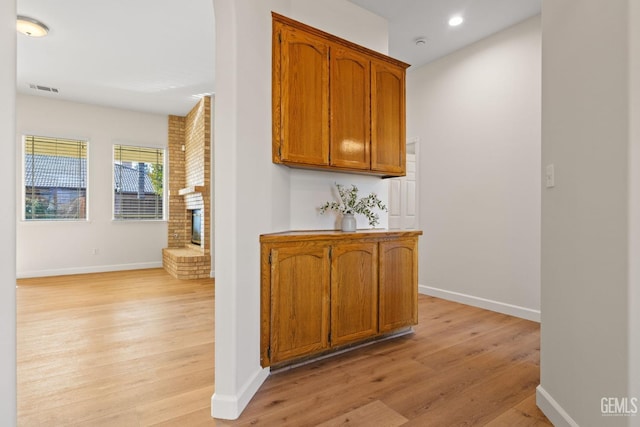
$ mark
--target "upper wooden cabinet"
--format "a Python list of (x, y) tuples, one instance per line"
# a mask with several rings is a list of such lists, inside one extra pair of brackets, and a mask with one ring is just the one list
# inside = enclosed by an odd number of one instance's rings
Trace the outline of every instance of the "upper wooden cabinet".
[(329, 165), (329, 43), (314, 35), (295, 28), (274, 23), (274, 35), (277, 39), (278, 52), (274, 48), (273, 61), (273, 90), (279, 94), (279, 99), (273, 99), (274, 124), (273, 129), (273, 139), (287, 142), (274, 147), (274, 157), (286, 163), (317, 165)]
[(343, 47), (334, 47), (331, 51), (330, 70), (330, 149), (332, 166), (364, 170), (370, 170), (370, 148), (371, 144), (370, 119), (370, 61), (368, 57), (362, 54)]
[(406, 172), (405, 114), (405, 71), (382, 61), (372, 61), (371, 68), (371, 123), (372, 145), (371, 169), (375, 171), (404, 176)]
[(277, 14), (273, 13), (273, 60), (272, 64), (273, 98), (273, 162), (295, 167), (336, 170), (385, 176), (405, 176), (405, 72), (407, 64)]

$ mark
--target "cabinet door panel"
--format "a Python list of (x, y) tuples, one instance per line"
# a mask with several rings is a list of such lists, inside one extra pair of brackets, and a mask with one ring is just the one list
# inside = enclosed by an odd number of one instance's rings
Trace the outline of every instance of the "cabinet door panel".
[(271, 280), (271, 364), (308, 354), (328, 348), (329, 288), (329, 246), (308, 244), (272, 249)]
[(405, 174), (406, 169), (405, 148), (406, 144), (405, 137), (405, 77), (404, 70), (382, 62), (372, 61), (371, 66), (371, 134), (372, 145), (371, 150), (371, 170), (386, 172), (392, 175), (401, 176)]
[(402, 327), (417, 324), (417, 288), (418, 284), (417, 253), (417, 238), (380, 242), (380, 249), (379, 317), (379, 328), (380, 332), (390, 331)]
[(342, 244), (333, 247), (331, 263), (331, 345), (335, 346), (375, 335), (378, 329), (378, 321), (377, 306), (378, 298), (377, 287), (378, 243), (364, 243)]
[(274, 58), (278, 63), (273, 73), (280, 73), (274, 76), (274, 97), (280, 101), (274, 101), (274, 137), (279, 138), (280, 161), (313, 165), (329, 165), (329, 46), (326, 41), (305, 32), (288, 27), (279, 27), (280, 34), (275, 40), (276, 45)]
[(331, 68), (330, 81), (331, 129), (330, 148), (331, 165), (366, 170), (370, 169), (370, 70), (369, 59), (363, 55), (343, 47), (332, 47), (330, 67)]

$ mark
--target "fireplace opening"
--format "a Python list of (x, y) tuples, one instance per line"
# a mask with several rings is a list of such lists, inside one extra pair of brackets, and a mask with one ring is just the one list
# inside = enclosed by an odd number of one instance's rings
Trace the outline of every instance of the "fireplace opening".
[(191, 243), (197, 245), (201, 245), (202, 215), (202, 209), (192, 209), (191, 232)]

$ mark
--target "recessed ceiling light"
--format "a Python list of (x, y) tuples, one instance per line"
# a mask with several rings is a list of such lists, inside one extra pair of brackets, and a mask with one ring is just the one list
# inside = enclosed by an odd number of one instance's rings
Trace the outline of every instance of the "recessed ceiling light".
[(453, 27), (461, 25), (464, 21), (464, 19), (460, 16), (453, 16), (448, 22), (449, 26), (451, 26)]
[(30, 37), (43, 37), (47, 35), (49, 31), (49, 29), (46, 25), (39, 21), (35, 19), (28, 17), (19, 15), (17, 18), (17, 26), (16, 24), (17, 31)]

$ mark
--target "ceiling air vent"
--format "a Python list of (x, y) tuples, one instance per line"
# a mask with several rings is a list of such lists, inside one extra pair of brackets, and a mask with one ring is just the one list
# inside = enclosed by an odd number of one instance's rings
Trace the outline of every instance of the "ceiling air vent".
[(43, 91), (53, 93), (59, 93), (59, 90), (56, 88), (49, 87), (40, 85), (33, 84), (29, 84), (29, 87), (34, 90)]

